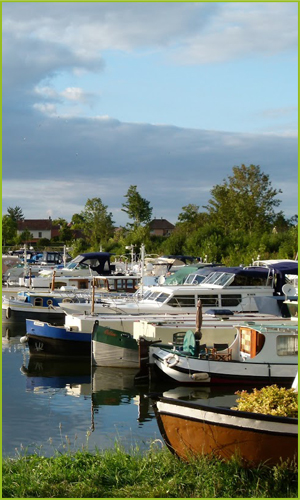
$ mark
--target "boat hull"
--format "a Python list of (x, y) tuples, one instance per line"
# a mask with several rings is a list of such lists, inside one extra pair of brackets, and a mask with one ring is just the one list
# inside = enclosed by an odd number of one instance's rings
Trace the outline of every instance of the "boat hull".
[(30, 319), (43, 321), (48, 322), (54, 322), (58, 325), (64, 325), (65, 315), (64, 311), (47, 308), (23, 307), (19, 308), (12, 306), (2, 307), (2, 322), (6, 324), (19, 323), (23, 323), (26, 319)]
[(26, 335), (30, 354), (37, 356), (55, 356), (90, 357), (91, 355), (91, 333), (72, 332), (63, 327), (55, 326), (45, 322), (30, 320), (26, 320)]
[(177, 383), (201, 385), (218, 384), (236, 384), (237, 381), (246, 384), (251, 384), (255, 383), (264, 384), (273, 384), (280, 383), (292, 384), (297, 373), (298, 367), (297, 363), (293, 364), (286, 364), (254, 363), (243, 363), (235, 361), (228, 361), (200, 360), (174, 353), (174, 365), (172, 362), (171, 352), (159, 347), (150, 347), (150, 352), (154, 361), (154, 366), (162, 373)]
[(96, 320), (92, 335), (92, 362), (93, 366), (106, 366), (113, 367), (134, 368), (139, 369), (139, 364), (138, 345), (136, 340), (131, 335), (109, 327), (100, 325)]
[(188, 460), (197, 455), (214, 455), (223, 459), (227, 460), (236, 455), (240, 457), (245, 465), (255, 466), (262, 462), (272, 466), (284, 460), (297, 458), (298, 446), (297, 430), (298, 426), (298, 419), (275, 417), (232, 410), (228, 410), (163, 398), (159, 398), (153, 405), (159, 428), (168, 448), (179, 457), (184, 460)]

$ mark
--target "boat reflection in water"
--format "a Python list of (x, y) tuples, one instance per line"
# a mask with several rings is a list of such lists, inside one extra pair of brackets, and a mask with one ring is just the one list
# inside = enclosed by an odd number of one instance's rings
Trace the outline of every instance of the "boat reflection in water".
[(21, 371), (26, 377), (26, 390), (34, 391), (38, 392), (48, 388), (63, 388), (70, 389), (69, 394), (90, 395), (91, 391), (91, 368), (89, 360), (77, 361), (67, 359), (59, 360), (55, 358), (39, 357), (30, 356), (28, 366), (22, 365)]
[(13, 338), (18, 338), (17, 340), (19, 343), (19, 339), (18, 337), (25, 335), (26, 331), (26, 326), (24, 322), (19, 322), (21, 323), (15, 323), (10, 325), (3, 323), (2, 324), (2, 342), (4, 339), (4, 343), (6, 343)]
[[(141, 423), (155, 418), (149, 398), (144, 394), (148, 392), (148, 386), (146, 392), (144, 386), (139, 386), (135, 384), (134, 378), (136, 374), (136, 369), (101, 367), (93, 367), (92, 372), (92, 401), (93, 417), (99, 412), (99, 408), (104, 405), (115, 406), (130, 404), (136, 404), (138, 412), (137, 421)], [(93, 420), (92, 427), (96, 424)]]
[(134, 377), (136, 373), (136, 369), (124, 369), (104, 367), (91, 367), (90, 360), (61, 359), (29, 356), (28, 366), (22, 365), (21, 371), (26, 377), (26, 391), (32, 391), (38, 393), (43, 393), (50, 389), (64, 389), (65, 396), (81, 396), (91, 399), (92, 420), (91, 427), (93, 431), (95, 427), (95, 417), (102, 406), (117, 406), (133, 404), (137, 406), (137, 421), (144, 422), (150, 419), (155, 419), (153, 411), (148, 397), (144, 395), (145, 387), (135, 385)]

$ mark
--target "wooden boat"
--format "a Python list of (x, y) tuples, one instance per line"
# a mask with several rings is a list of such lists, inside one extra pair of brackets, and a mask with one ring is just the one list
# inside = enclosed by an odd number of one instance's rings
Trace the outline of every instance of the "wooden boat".
[(191, 330), (186, 333), (182, 348), (152, 344), (149, 348), (149, 363), (158, 369), (160, 374), (164, 374), (178, 383), (195, 384), (223, 384), (234, 383), (238, 380), (242, 383), (251, 383), (255, 381), (260, 384), (281, 383), (288, 383), (293, 381), (297, 372), (298, 364), (298, 325), (291, 323), (287, 325), (262, 325), (254, 323), (246, 323), (237, 327), (237, 336), (230, 345), (209, 347), (197, 344), (195, 336)]
[(239, 456), (246, 466), (256, 466), (263, 462), (269, 465), (277, 464), (284, 460), (297, 458), (298, 446), (298, 419), (285, 417), (279, 417), (209, 406), (201, 403), (189, 401), (181, 401), (177, 399), (160, 396), (154, 401), (153, 406), (159, 429), (164, 440), (170, 451), (185, 461), (196, 455), (208, 455), (212, 454), (224, 460), (228, 460), (235, 455)]

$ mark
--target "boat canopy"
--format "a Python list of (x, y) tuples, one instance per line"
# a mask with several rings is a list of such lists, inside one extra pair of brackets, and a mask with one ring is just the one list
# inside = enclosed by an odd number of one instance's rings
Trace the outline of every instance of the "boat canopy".
[(78, 265), (82, 265), (90, 268), (95, 271), (100, 275), (109, 275), (112, 273), (113, 267), (110, 262), (110, 256), (114, 254), (107, 252), (91, 252), (89, 253), (84, 253), (80, 254), (71, 261), (67, 266), (67, 268), (71, 269)]

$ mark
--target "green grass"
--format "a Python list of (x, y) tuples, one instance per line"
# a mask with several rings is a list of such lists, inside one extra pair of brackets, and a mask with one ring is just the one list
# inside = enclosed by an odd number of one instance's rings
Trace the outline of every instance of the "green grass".
[(2, 498), (197, 498), (298, 498), (297, 464), (292, 462), (270, 467), (264, 465), (250, 469), (243, 468), (237, 457), (226, 463), (213, 457), (201, 457), (186, 463), (180, 461), (166, 449), (157, 450), (153, 445), (146, 454), (142, 454), (135, 448), (129, 455), (117, 445), (113, 450), (105, 451), (97, 450), (93, 453), (86, 451), (67, 452), (63, 454), (56, 452), (53, 457), (48, 458), (39, 454), (29, 455), (19, 455), (14, 458), (4, 458), (2, 468)]

